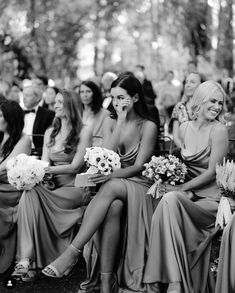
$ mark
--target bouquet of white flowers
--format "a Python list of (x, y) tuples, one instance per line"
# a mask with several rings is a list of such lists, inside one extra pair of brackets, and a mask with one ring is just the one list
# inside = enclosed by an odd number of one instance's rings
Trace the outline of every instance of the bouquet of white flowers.
[(29, 156), (25, 154), (20, 154), (15, 157), (11, 158), (7, 163), (6, 165), (7, 171), (7, 175), (9, 183), (17, 189), (20, 190), (28, 190), (32, 189), (35, 185), (42, 181), (45, 174), (45, 172), (44, 168), (48, 166), (48, 162), (41, 161), (32, 156)]
[(235, 165), (233, 161), (226, 160), (224, 159), (222, 165), (217, 164), (216, 167), (216, 181), (221, 193), (221, 199), (218, 208), (216, 220), (216, 225), (220, 225), (222, 229), (228, 222), (232, 216), (231, 205), (234, 207), (235, 203)]
[(80, 174), (79, 173), (76, 177), (75, 185), (80, 187), (85, 186), (94, 186), (94, 184), (90, 183), (87, 181), (87, 177), (91, 175), (91, 174), (95, 174), (99, 173), (102, 174), (107, 175), (111, 173), (116, 169), (119, 169), (121, 166), (120, 159), (119, 155), (115, 152), (111, 150), (105, 148), (99, 147), (92, 147), (86, 149), (86, 153), (84, 157), (84, 159), (88, 166), (89, 167), (86, 173)]
[(180, 159), (172, 155), (168, 155), (165, 157), (161, 156), (155, 157), (157, 156), (152, 156), (151, 161), (148, 163), (144, 164), (145, 169), (142, 173), (145, 177), (155, 182), (150, 188), (147, 193), (152, 195), (153, 197), (158, 198), (162, 196), (165, 192), (164, 184), (176, 185), (178, 183), (182, 183), (184, 182), (187, 171), (186, 165), (179, 160)]
[(118, 154), (111, 150), (105, 148), (99, 147), (92, 147), (86, 149), (86, 153), (84, 157), (84, 158), (87, 163), (89, 167), (89, 168), (86, 173), (91, 174), (100, 173), (106, 175), (112, 173), (115, 169), (119, 169), (121, 167), (120, 158)]

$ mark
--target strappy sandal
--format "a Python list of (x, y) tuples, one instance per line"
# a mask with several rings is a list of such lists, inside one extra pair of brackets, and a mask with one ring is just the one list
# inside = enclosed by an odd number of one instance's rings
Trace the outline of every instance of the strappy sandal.
[(22, 260), (17, 263), (14, 269), (14, 271), (11, 276), (14, 277), (22, 276), (23, 275), (27, 274), (29, 270), (30, 262), (27, 258), (27, 260), (25, 259), (26, 260)]
[(35, 270), (30, 269), (26, 274), (21, 276), (21, 280), (24, 282), (32, 282), (36, 280), (38, 276), (37, 275), (37, 271)]
[(55, 278), (61, 278), (68, 275), (74, 267), (76, 264), (78, 260), (79, 256), (81, 252), (82, 251), (76, 248), (76, 247), (71, 244), (70, 247), (77, 252), (77, 254), (72, 263), (61, 273), (58, 270), (53, 264), (53, 263), (45, 267), (42, 271), (42, 273), (48, 277)]

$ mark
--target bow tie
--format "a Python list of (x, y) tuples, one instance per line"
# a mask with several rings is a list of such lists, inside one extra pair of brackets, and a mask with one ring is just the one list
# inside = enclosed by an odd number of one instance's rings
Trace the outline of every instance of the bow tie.
[(36, 113), (35, 109), (30, 109), (32, 110), (24, 110), (25, 115), (26, 114), (31, 113)]

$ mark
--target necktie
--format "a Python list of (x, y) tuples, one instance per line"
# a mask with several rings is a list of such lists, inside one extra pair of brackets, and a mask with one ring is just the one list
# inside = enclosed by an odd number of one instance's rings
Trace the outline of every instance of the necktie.
[(36, 112), (35, 109), (30, 109), (32, 110), (24, 110), (25, 115), (26, 114), (31, 113), (35, 113)]

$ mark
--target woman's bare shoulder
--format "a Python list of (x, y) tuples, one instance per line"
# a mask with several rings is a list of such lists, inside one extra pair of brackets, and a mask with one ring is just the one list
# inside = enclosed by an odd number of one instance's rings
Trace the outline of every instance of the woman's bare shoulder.
[(212, 130), (212, 134), (213, 136), (222, 135), (228, 135), (228, 130), (226, 126), (222, 123), (221, 122), (216, 120), (213, 126)]

